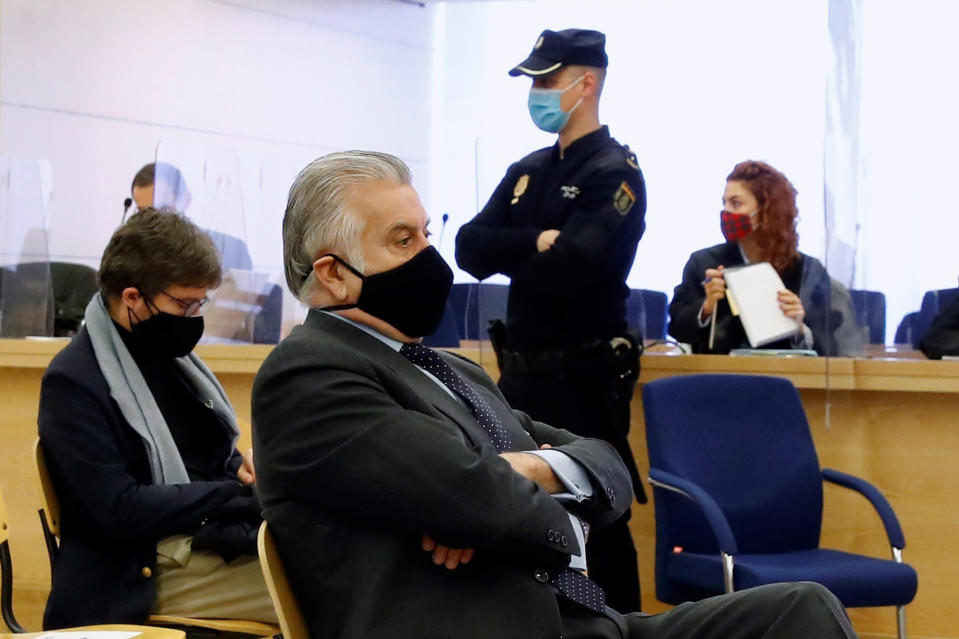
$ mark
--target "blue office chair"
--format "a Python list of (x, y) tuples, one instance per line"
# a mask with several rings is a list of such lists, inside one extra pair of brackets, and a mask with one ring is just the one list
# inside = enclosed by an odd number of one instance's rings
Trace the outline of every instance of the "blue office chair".
[(919, 345), (929, 331), (936, 316), (959, 295), (959, 288), (928, 290), (923, 297), (920, 309), (913, 323), (912, 338), (912, 347), (919, 350)]
[[(656, 530), (656, 598), (672, 604), (759, 585), (778, 582), (813, 581), (828, 587), (846, 607), (897, 605), (899, 637), (905, 639), (905, 606), (913, 599), (917, 589), (917, 573), (901, 560), (905, 539), (893, 510), (878, 490), (864, 480), (830, 469), (820, 469), (812, 437), (796, 388), (787, 380), (772, 377), (740, 375), (687, 375), (656, 380), (644, 385), (643, 394), (651, 483), (654, 487)], [(819, 547), (823, 507), (823, 479), (860, 492), (878, 512), (892, 548), (892, 561)]]
[(434, 347), (454, 347), (458, 348), (460, 345), (460, 336), (452, 306), (448, 300), (440, 325), (434, 333), (428, 336), (425, 336), (422, 343), (427, 346)]
[(283, 289), (277, 284), (273, 284), (263, 300), (259, 311), (254, 318), (252, 337), (252, 342), (258, 344), (277, 344), (280, 340), (282, 317)]
[(449, 302), (460, 338), (467, 340), (488, 340), (487, 330), (490, 320), (505, 319), (509, 287), (505, 284), (481, 283), (454, 283), (450, 293)]
[(630, 328), (640, 331), (644, 339), (665, 339), (667, 323), (667, 303), (668, 299), (666, 293), (647, 289), (631, 289), (627, 302), (627, 322)]
[(886, 314), (886, 299), (884, 293), (878, 291), (860, 290), (849, 290), (855, 308), (856, 316), (856, 325), (861, 326), (867, 326), (869, 330), (869, 342), (875, 344), (885, 344)]
[(912, 345), (913, 341), (912, 338), (915, 324), (919, 315), (918, 311), (906, 313), (897, 327), (894, 339), (894, 344), (901, 344)]

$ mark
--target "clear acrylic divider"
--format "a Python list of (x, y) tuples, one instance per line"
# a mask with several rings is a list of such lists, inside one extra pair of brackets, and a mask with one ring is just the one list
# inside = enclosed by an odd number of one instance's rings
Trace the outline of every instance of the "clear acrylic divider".
[(48, 215), (52, 192), (52, 166), (48, 160), (0, 156), (0, 337), (11, 338), (34, 336), (47, 337), (53, 335), (54, 307), (48, 241)]
[(242, 174), (238, 155), (233, 149), (161, 142), (157, 145), (154, 206), (158, 208), (170, 207), (187, 216), (210, 236), (220, 256), (223, 275), (221, 286), (211, 293), (211, 302), (205, 313), (204, 343), (251, 343), (257, 341), (276, 341), (278, 334), (272, 324), (280, 322), (282, 295), (276, 296), (275, 284), (269, 273), (256, 270), (246, 239), (246, 201), (259, 202), (260, 181), (255, 170), (249, 177)]

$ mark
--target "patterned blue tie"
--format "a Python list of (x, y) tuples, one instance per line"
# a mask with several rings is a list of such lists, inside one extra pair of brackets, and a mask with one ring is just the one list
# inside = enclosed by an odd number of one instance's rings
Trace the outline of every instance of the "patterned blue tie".
[(399, 352), (412, 362), (438, 379), (468, 406), (475, 419), (488, 434), (497, 452), (501, 452), (511, 450), (512, 444), (508, 433), (504, 425), (492, 410), (486, 400), (474, 390), (472, 386), (461, 377), (431, 348), (418, 344), (404, 344)]
[(565, 568), (550, 581), (565, 596), (572, 601), (601, 614), (605, 613), (605, 593), (601, 587), (579, 571), (569, 568)]

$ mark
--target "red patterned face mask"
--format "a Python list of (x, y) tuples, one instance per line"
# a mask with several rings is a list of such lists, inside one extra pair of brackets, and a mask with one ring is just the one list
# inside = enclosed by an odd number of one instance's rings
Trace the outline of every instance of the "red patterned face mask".
[(744, 238), (753, 232), (754, 228), (752, 224), (752, 219), (758, 211), (751, 214), (736, 214), (722, 209), (721, 214), (721, 226), (722, 232), (726, 240), (730, 242), (734, 242)]

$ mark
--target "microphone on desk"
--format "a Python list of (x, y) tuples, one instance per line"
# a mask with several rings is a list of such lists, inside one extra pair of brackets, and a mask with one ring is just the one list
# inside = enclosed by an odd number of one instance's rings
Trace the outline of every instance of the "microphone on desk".
[(442, 223), (441, 228), (439, 234), (439, 238), (437, 244), (437, 251), (441, 250), (444, 236), (445, 229), (449, 218), (449, 214), (444, 212), (441, 219)]
[(132, 198), (127, 197), (124, 201), (124, 206), (123, 215), (121, 219), (121, 224), (125, 222), (125, 219), (130, 209), (133, 202)]

